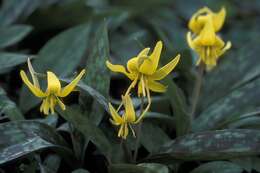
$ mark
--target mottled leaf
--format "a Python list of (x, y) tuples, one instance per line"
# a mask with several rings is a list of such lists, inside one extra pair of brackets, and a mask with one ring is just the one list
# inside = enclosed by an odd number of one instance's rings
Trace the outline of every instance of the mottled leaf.
[(238, 165), (231, 162), (223, 161), (213, 161), (215, 162), (211, 162), (203, 164), (196, 168), (192, 171), (190, 172), (193, 173), (225, 173), (239, 173), (243, 172), (243, 169)]
[(223, 121), (230, 116), (233, 116), (237, 114), (242, 114), (259, 106), (259, 102), (258, 99), (260, 95), (260, 90), (257, 88), (260, 88), (260, 80), (259, 78), (247, 84), (240, 88), (235, 90), (229, 94), (225, 97), (219, 100), (210, 106), (200, 114), (200, 115), (193, 123), (193, 131), (200, 131), (204, 130), (213, 129), (217, 127)]
[(255, 156), (259, 154), (260, 142), (260, 130), (233, 129), (235, 130), (223, 130), (203, 132), (195, 133), (183, 136), (178, 138), (170, 143), (166, 145), (161, 149), (160, 154), (152, 156), (152, 158), (172, 160), (216, 160), (233, 158), (245, 156)]
[(55, 132), (55, 130), (47, 125), (34, 121), (19, 121), (11, 122), (0, 124), (0, 133), (1, 138), (0, 145), (0, 165), (7, 162), (18, 158), (24, 156), (33, 152), (48, 148), (55, 148), (62, 153), (67, 153), (63, 155), (65, 159), (75, 159), (72, 154), (70, 149), (69, 149), (61, 136)]
[(3, 88), (0, 87), (0, 114), (4, 113), (5, 114), (7, 115), (9, 119), (14, 121), (16, 120), (20, 120), (24, 119), (23, 115), (22, 114), (15, 103), (11, 100), (10, 100), (6, 94), (6, 93)]

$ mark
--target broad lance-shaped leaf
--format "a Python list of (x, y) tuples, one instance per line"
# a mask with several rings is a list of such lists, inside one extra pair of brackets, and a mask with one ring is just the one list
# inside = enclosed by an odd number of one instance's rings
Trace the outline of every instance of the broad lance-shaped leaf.
[(14, 121), (16, 120), (20, 120), (24, 119), (24, 118), (22, 114), (18, 108), (17, 108), (16, 104), (7, 97), (6, 93), (3, 88), (0, 87), (0, 116), (2, 112), (3, 113), (7, 115), (9, 119)]
[(0, 48), (4, 48), (8, 46), (12, 45), (18, 42), (24, 38), (25, 36), (29, 34), (32, 29), (32, 27), (27, 25), (12, 25), (14, 26), (4, 27), (0, 27)]
[[(106, 61), (109, 57), (109, 46), (107, 29), (107, 25), (104, 21), (104, 23), (99, 24), (97, 30), (94, 26), (92, 32), (95, 32), (89, 57), (88, 56), (86, 67), (86, 71), (87, 75), (85, 77), (82, 81), (82, 83), (83, 83), (90, 86), (96, 90), (100, 93), (106, 98), (108, 98), (109, 94), (110, 80), (110, 73), (105, 63)], [(83, 93), (81, 95), (81, 100), (87, 110), (89, 118), (95, 123), (93, 124), (99, 124), (102, 119), (104, 114), (104, 110), (100, 108), (100, 106), (96, 100), (93, 100), (92, 104), (91, 102), (90, 104), (90, 99), (88, 95), (87, 95)]]
[(217, 128), (219, 124), (220, 124), (226, 119), (227, 119), (231, 116), (238, 114), (242, 114), (257, 107), (259, 107), (260, 87), (260, 80), (259, 78), (247, 84), (240, 88), (235, 90), (229, 94), (225, 97), (216, 102), (210, 106), (200, 114), (198, 118), (193, 122), (193, 131), (200, 131)]
[(169, 97), (171, 105), (173, 110), (176, 123), (175, 122), (176, 128), (177, 136), (180, 136), (186, 134), (190, 130), (191, 122), (190, 117), (187, 111), (187, 106), (185, 102), (185, 99), (181, 90), (170, 78), (167, 78), (167, 86), (168, 84), (167, 92), (167, 96)]
[(0, 124), (0, 134), (1, 138), (0, 143), (0, 165), (7, 162), (18, 158), (24, 156), (33, 152), (48, 148), (54, 148), (56, 152), (57, 152), (63, 156), (65, 160), (71, 160), (67, 163), (73, 163), (74, 157), (71, 150), (67, 146), (67, 145), (63, 139), (54, 129), (49, 126), (45, 124), (39, 123), (40, 122), (25, 120), (27, 121), (21, 121), (9, 122)]
[[(84, 54), (87, 47), (87, 43), (90, 29), (90, 25), (86, 24), (84, 24), (71, 28), (59, 34), (46, 43), (40, 51), (38, 55), (39, 57), (33, 62), (33, 66), (36, 72), (41, 73), (46, 73), (47, 70), (51, 70), (60, 77), (66, 76), (72, 73), (79, 64)], [(30, 93), (30, 92), (24, 85), (22, 89), (20, 100), (20, 105), (23, 111), (26, 111), (37, 105), (41, 101), (38, 99)]]
[(243, 169), (238, 165), (234, 163), (226, 161), (213, 161), (215, 162), (211, 162), (203, 164), (196, 168), (192, 171), (190, 172), (193, 173), (225, 173), (242, 173), (243, 171)]
[(0, 52), (0, 74), (10, 72), (8, 71), (12, 70), (12, 67), (14, 67), (18, 65), (26, 62), (27, 61), (28, 55), (12, 53), (2, 52)]
[(227, 159), (245, 156), (255, 156), (260, 154), (260, 130), (233, 129), (235, 130), (222, 130), (202, 132), (187, 135), (180, 137), (164, 146), (158, 154), (151, 156), (151, 161), (160, 160), (168, 160), (166, 161), (175, 160), (214, 160)]

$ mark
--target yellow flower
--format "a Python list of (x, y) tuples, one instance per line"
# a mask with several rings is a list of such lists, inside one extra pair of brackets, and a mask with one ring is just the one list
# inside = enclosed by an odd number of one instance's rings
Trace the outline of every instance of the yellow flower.
[(142, 119), (145, 112), (142, 113), (138, 119), (136, 119), (136, 116), (133, 104), (131, 99), (129, 95), (124, 95), (126, 96), (122, 96), (122, 99), (125, 110), (122, 116), (120, 116), (113, 106), (109, 103), (109, 108), (111, 115), (112, 119), (110, 119), (110, 120), (113, 125), (120, 126), (118, 133), (118, 137), (122, 137), (125, 140), (129, 133), (129, 126), (131, 130), (134, 137), (135, 137), (135, 133), (132, 127), (133, 124), (137, 124)]
[(188, 32), (187, 37), (187, 41), (190, 47), (199, 55), (199, 60), (198, 58), (197, 65), (201, 64), (201, 60), (204, 64), (206, 64), (208, 70), (210, 70), (214, 67), (215, 67), (220, 56), (226, 52), (227, 50), (231, 48), (231, 42), (229, 41), (225, 44), (223, 40), (218, 36), (215, 33), (215, 32), (210, 29), (206, 27), (204, 28), (198, 36), (192, 37), (190, 32)]
[(189, 29), (193, 32), (197, 34), (199, 34), (204, 27), (206, 23), (210, 21), (213, 25), (213, 28), (215, 32), (218, 32), (222, 27), (224, 23), (226, 15), (226, 11), (224, 7), (222, 7), (220, 11), (217, 13), (212, 12), (209, 8), (205, 7), (203, 7), (203, 8), (197, 11), (191, 18), (188, 25)]
[(127, 77), (133, 81), (128, 89), (126, 93), (126, 95), (130, 93), (131, 88), (134, 88), (138, 81), (138, 96), (142, 95), (144, 96), (148, 95), (150, 90), (156, 92), (165, 92), (167, 87), (157, 81), (162, 79), (166, 77), (175, 67), (179, 61), (181, 55), (177, 55), (174, 59), (164, 66), (158, 69), (157, 69), (163, 45), (161, 41), (158, 41), (153, 51), (150, 55), (148, 55), (150, 48), (146, 48), (141, 51), (137, 56), (130, 59), (127, 63), (127, 71), (124, 66), (120, 65), (116, 65), (112, 64), (108, 61), (106, 63), (107, 66), (111, 71), (125, 74)]
[(82, 70), (78, 76), (69, 84), (61, 89), (61, 84), (59, 80), (56, 75), (52, 72), (48, 71), (47, 74), (47, 88), (45, 92), (41, 90), (37, 78), (32, 72), (33, 70), (28, 60), (29, 71), (30, 70), (33, 81), (33, 83), (31, 83), (23, 70), (20, 71), (20, 75), (23, 81), (34, 95), (37, 97), (41, 98), (43, 100), (41, 105), (40, 107), (40, 111), (47, 115), (48, 115), (50, 111), (53, 115), (54, 109), (57, 103), (62, 108), (60, 109), (65, 110), (65, 106), (61, 100), (60, 98), (65, 97), (71, 93), (74, 89), (84, 74), (86, 70)]

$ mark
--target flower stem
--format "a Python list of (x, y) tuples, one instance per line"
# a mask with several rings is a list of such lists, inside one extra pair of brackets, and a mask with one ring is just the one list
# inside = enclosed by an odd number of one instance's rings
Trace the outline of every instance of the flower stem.
[[(138, 124), (136, 136), (135, 149), (133, 159), (133, 160), (135, 163), (138, 155), (138, 150), (141, 136), (142, 120), (141, 120), (139, 124)], [(142, 114), (144, 107), (144, 97), (141, 97), (141, 105), (140, 110), (141, 114)]]
[(195, 85), (193, 91), (192, 99), (191, 110), (191, 121), (193, 120), (195, 115), (194, 115), (196, 111), (197, 105), (198, 103), (201, 90), (202, 82), (203, 75), (204, 69), (205, 68), (204, 64), (200, 64), (198, 70), (198, 74)]

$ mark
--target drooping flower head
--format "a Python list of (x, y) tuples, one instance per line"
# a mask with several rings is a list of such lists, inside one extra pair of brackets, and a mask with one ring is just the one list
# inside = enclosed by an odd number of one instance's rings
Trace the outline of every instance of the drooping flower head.
[(124, 95), (126, 96), (122, 96), (122, 100), (124, 108), (123, 114), (120, 116), (118, 112), (119, 111), (116, 111), (114, 107), (109, 103), (109, 108), (112, 119), (110, 119), (111, 123), (114, 125), (119, 126), (118, 137), (122, 137), (125, 140), (129, 133), (129, 128), (130, 128), (134, 137), (135, 137), (135, 133), (132, 127), (133, 124), (138, 124), (136, 123), (140, 122), (143, 117), (144, 113), (138, 118), (137, 119), (136, 115), (132, 101), (129, 95)]
[(189, 23), (189, 27), (193, 33), (189, 32), (187, 34), (187, 41), (190, 47), (199, 55), (199, 60), (198, 58), (197, 65), (198, 65), (202, 62), (206, 65), (208, 70), (209, 70), (216, 66), (218, 60), (220, 56), (224, 54), (227, 50), (231, 48), (231, 42), (228, 41), (226, 45), (224, 42), (216, 33), (218, 31), (222, 28), (225, 19), (226, 13), (225, 8), (223, 8), (217, 13), (212, 12), (209, 8), (205, 7), (204, 7), (194, 14), (191, 19)]
[(54, 113), (54, 109), (57, 104), (61, 107), (62, 110), (65, 110), (65, 106), (61, 100), (61, 98), (68, 96), (74, 89), (84, 74), (86, 70), (82, 70), (78, 76), (66, 86), (62, 88), (61, 89), (61, 84), (59, 80), (56, 75), (52, 72), (48, 71), (47, 74), (47, 88), (45, 92), (41, 90), (38, 80), (34, 73), (32, 73), (32, 66), (28, 63), (31, 74), (33, 81), (33, 83), (30, 82), (26, 74), (23, 70), (20, 71), (20, 75), (23, 81), (34, 95), (42, 99), (42, 103), (40, 107), (40, 111), (47, 115), (51, 112), (52, 114)]
[(150, 48), (146, 48), (141, 51), (137, 56), (130, 59), (127, 63), (127, 71), (124, 66), (120, 65), (116, 65), (112, 64), (108, 61), (106, 63), (107, 66), (111, 71), (125, 74), (127, 77), (133, 81), (128, 90), (126, 93), (126, 96), (129, 92), (132, 87), (133, 89), (138, 82), (138, 96), (146, 96), (150, 90), (156, 92), (165, 92), (167, 87), (160, 83), (158, 81), (166, 77), (175, 67), (178, 63), (180, 58), (180, 55), (178, 55), (166, 65), (158, 69), (157, 70), (158, 66), (163, 44), (160, 40), (156, 45), (152, 53), (150, 54), (149, 55)]

